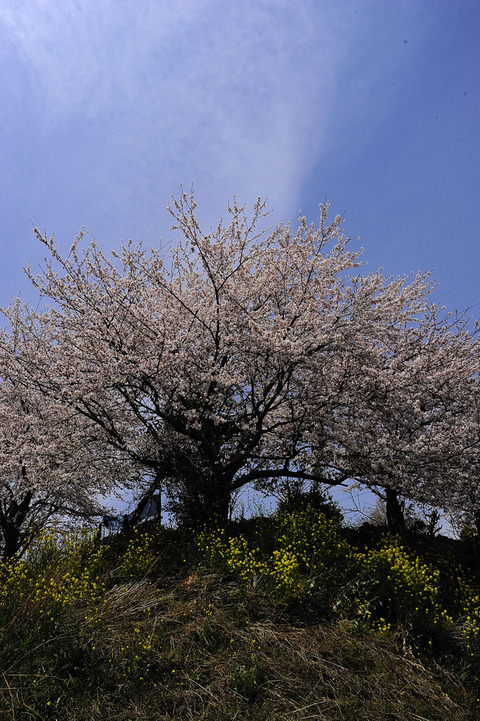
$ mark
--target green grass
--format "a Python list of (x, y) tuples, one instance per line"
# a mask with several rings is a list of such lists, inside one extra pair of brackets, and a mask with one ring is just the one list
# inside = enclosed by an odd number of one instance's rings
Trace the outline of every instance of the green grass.
[(437, 539), (378, 538), (342, 528), (312, 508), (271, 519), (257, 519), (188, 539), (178, 531), (150, 527), (100, 540), (90, 536), (64, 538), (44, 537), (26, 559), (0, 568), (0, 717), (13, 721), (95, 721), (222, 719), (361, 721), (475, 721), (480, 715), (479, 591), (474, 556), (468, 560), (468, 545)]

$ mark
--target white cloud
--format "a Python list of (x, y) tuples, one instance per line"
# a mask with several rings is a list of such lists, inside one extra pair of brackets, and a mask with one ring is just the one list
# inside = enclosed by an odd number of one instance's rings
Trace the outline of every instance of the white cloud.
[(56, 132), (73, 118), (94, 125), (102, 137), (105, 179), (127, 174), (130, 183), (154, 183), (164, 197), (182, 181), (188, 185), (192, 180), (207, 193), (226, 197), (233, 192), (250, 201), (257, 193), (268, 194), (276, 208), (288, 205), (303, 167), (321, 146), (331, 92), (334, 87), (334, 58), (338, 52), (338, 42), (331, 35), (327, 20), (320, 22), (313, 10), (316, 3), (260, 2), (225, 3), (216, 1), (178, 2), (64, 2), (48, 0), (4, 3), (1, 18), (23, 62), (29, 69), (45, 132)]
[(329, 0), (244, 0), (235, 4), (218, 0), (108, 0), (7, 0), (0, 11), (0, 18), (30, 75), (35, 97), (29, 101), (38, 113), (46, 145), (55, 145), (61, 175), (70, 176), (62, 192), (79, 195), (98, 226), (100, 216), (121, 222), (125, 233), (150, 234), (152, 226), (138, 219), (152, 217), (151, 204), (162, 204), (181, 182), (195, 184), (207, 221), (212, 223), (232, 193), (250, 204), (257, 195), (268, 196), (276, 220), (292, 216), (298, 208), (300, 182), (327, 142), (326, 135), (332, 109), (339, 97), (338, 76), (352, 66), (352, 38), (359, 40), (370, 32), (369, 21), (378, 13), (378, 3), (366, 2), (359, 16), (355, 0), (346, 0), (335, 7)]

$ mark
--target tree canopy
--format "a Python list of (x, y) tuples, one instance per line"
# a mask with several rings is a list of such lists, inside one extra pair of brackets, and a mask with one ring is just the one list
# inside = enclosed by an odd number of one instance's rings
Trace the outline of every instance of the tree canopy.
[[(433, 287), (428, 274), (385, 279), (381, 271), (363, 274), (359, 252), (344, 234), (340, 217), (327, 221), (328, 206), (321, 205), (318, 228), (301, 217), (296, 231), (288, 224), (264, 231), (265, 205), (258, 200), (251, 216), (234, 201), (228, 208), (229, 219), (204, 233), (196, 220), (194, 197), (183, 194), (169, 206), (178, 240), (158, 250), (129, 242), (108, 258), (94, 240), (87, 244), (82, 231), (64, 258), (52, 238), (34, 231), (49, 253), (40, 275), (28, 274), (47, 306), (39, 312), (17, 301), (4, 311), (11, 327), (2, 337), (2, 352), (8, 361), (2, 385), (4, 396), (19, 388), (36, 396), (54, 417), (74, 419), (102, 457), (121, 459), (135, 477), (150, 475), (150, 493), (163, 486), (180, 516), (199, 524), (215, 517), (226, 518), (233, 493), (248, 484), (268, 489), (284, 478), (336, 484), (349, 478), (445, 508), (478, 513), (479, 393), (479, 338), (461, 318), (442, 316), (428, 298)], [(12, 471), (7, 451), (0, 470), (6, 480)], [(128, 473), (117, 475), (123, 483)]]

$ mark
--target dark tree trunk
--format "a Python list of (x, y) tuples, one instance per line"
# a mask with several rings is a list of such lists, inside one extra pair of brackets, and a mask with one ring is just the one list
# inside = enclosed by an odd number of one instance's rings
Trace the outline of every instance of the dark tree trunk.
[[(162, 514), (161, 493), (162, 485), (164, 481), (164, 469), (156, 469), (153, 480), (146, 492), (140, 499), (131, 514), (124, 516), (123, 522), (124, 528), (128, 528), (136, 526), (145, 517), (143, 514), (149, 503), (155, 501), (156, 511), (155, 516), (161, 523)], [(147, 516), (150, 518), (153, 516)]]
[(192, 519), (196, 525), (208, 525), (206, 526), (218, 525), (224, 528), (229, 519), (229, 515), (231, 498), (230, 486), (219, 482), (211, 485), (207, 483), (197, 497), (197, 506), (192, 508)]
[(5, 562), (14, 557), (17, 553), (20, 547), (20, 530), (13, 524), (9, 522), (4, 523), (2, 518), (1, 526), (1, 530), (3, 538), (3, 545), (2, 560)]
[(477, 533), (480, 538), (480, 512), (476, 512), (474, 517), (474, 521)]
[(217, 526), (224, 527), (228, 523), (232, 491), (230, 482), (226, 479), (218, 478), (212, 478), (211, 474), (196, 473), (183, 478), (172, 487), (173, 492), (168, 508), (173, 512), (179, 525), (192, 529), (198, 529), (206, 526), (210, 527)]
[(398, 494), (392, 489), (386, 486), (386, 504), (387, 524), (389, 529), (397, 531), (404, 531), (406, 527), (403, 509), (403, 504), (399, 499)]
[(3, 538), (3, 544), (2, 557), (5, 562), (17, 554), (25, 537), (26, 532), (24, 526), (33, 496), (32, 491), (27, 491), (23, 499), (19, 502), (12, 498), (8, 507), (0, 510), (0, 528)]

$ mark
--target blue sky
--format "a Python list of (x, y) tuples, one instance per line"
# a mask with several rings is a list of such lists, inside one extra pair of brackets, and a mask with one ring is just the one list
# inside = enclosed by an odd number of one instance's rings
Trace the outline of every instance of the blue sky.
[(30, 260), (35, 270), (43, 259), (43, 248), (34, 240), (30, 220), (56, 237), (61, 248), (68, 249), (76, 232), (84, 224), (105, 250), (128, 238), (155, 246), (170, 237), (170, 220), (164, 209), (171, 194), (195, 184), (201, 220), (215, 223), (233, 194), (250, 205), (258, 195), (268, 198), (272, 222), (295, 221), (301, 208), (310, 220), (318, 220), (318, 204), (328, 197), (334, 213), (344, 213), (347, 231), (364, 247), (368, 271), (383, 265), (386, 274), (395, 275), (430, 269), (440, 285), (435, 294), (441, 304), (480, 315), (480, 2), (474, 0), (135, 0), (1, 0), (0, 17), (0, 306), (20, 292), (26, 300), (35, 297), (21, 268)]
[(32, 293), (21, 269), (28, 259), (37, 268), (44, 250), (33, 239), (30, 221), (56, 235), (61, 247), (68, 248), (77, 230), (84, 224), (106, 250), (128, 237), (153, 246), (169, 238), (169, 219), (164, 210), (170, 194), (195, 184), (201, 217), (207, 224), (219, 218), (232, 194), (250, 204), (257, 195), (268, 198), (272, 222), (295, 220), (299, 209), (316, 222), (319, 202), (329, 197), (333, 212), (344, 213), (348, 234), (359, 238), (369, 270), (382, 265), (388, 275), (431, 269), (440, 286), (436, 296), (451, 309), (472, 307), (472, 315), (480, 316), (480, 3), (476, 0), (188, 0), (3, 0), (0, 9), (0, 162), (0, 305), (19, 292), (28, 299)]

